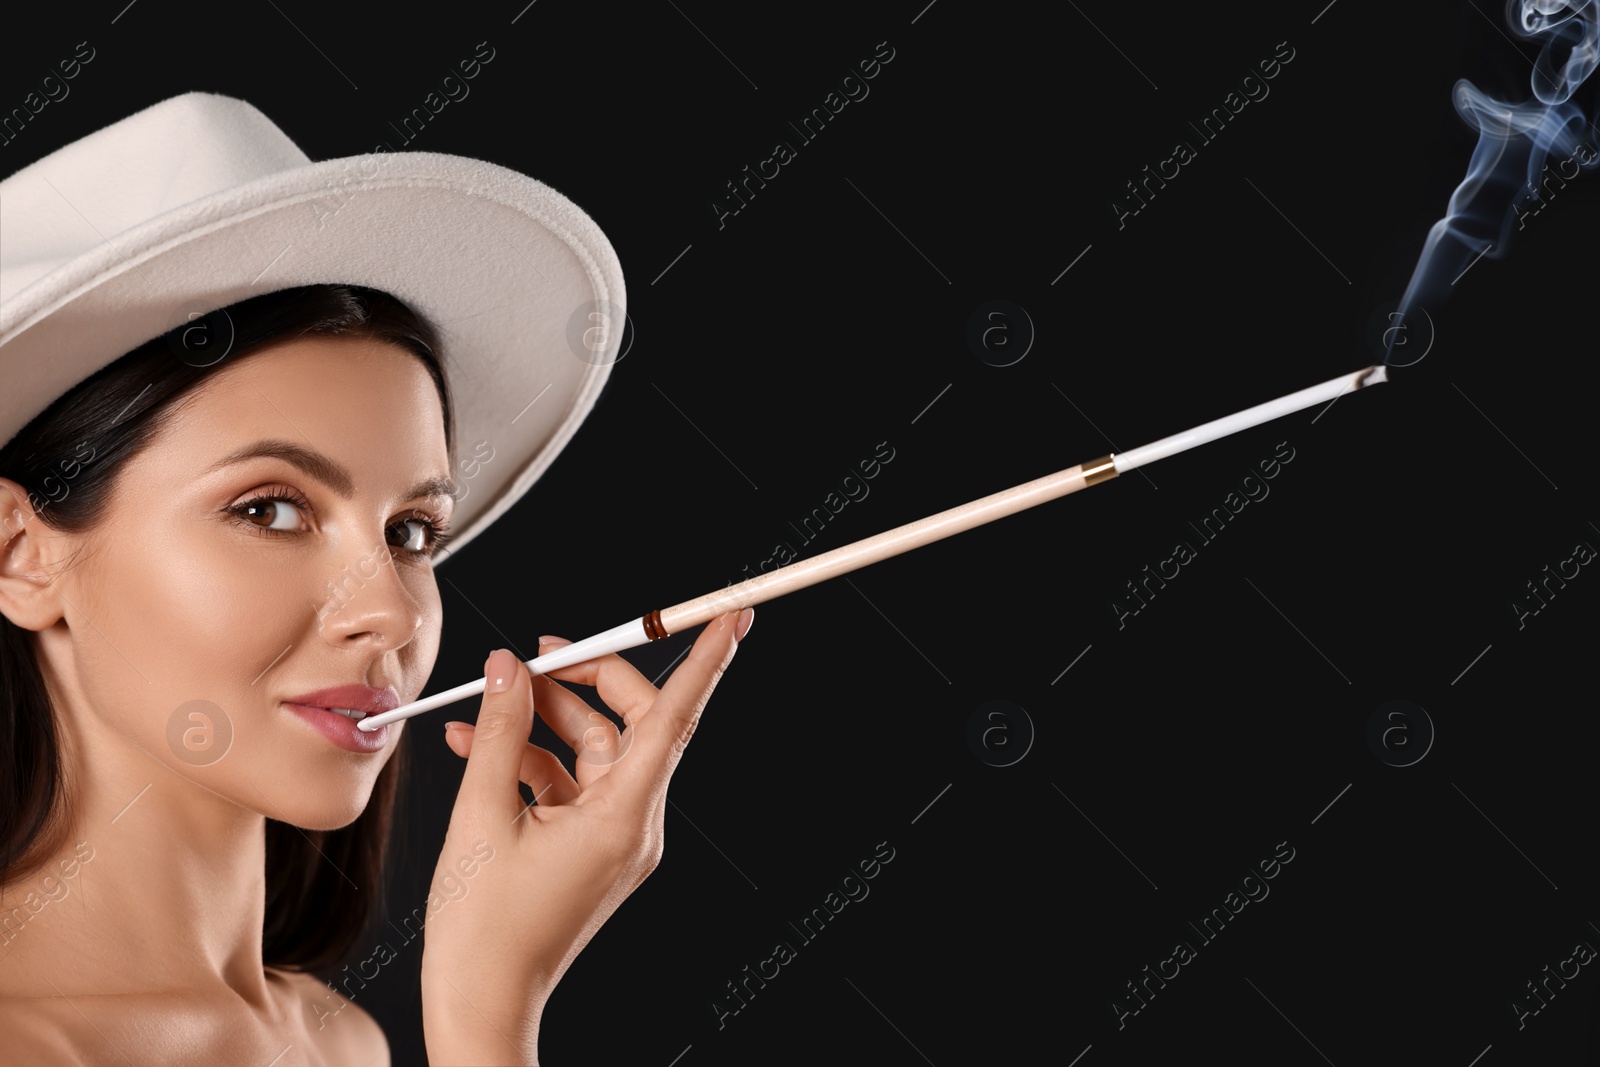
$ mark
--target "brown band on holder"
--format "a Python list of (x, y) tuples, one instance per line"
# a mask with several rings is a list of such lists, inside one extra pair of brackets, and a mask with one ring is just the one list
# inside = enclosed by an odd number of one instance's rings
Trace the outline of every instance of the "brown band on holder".
[(1081, 464), (1084, 479), (1086, 487), (1091, 486), (1118, 476), (1119, 473), (1113, 464), (1113, 454), (1106, 455)]
[(643, 617), (643, 628), (651, 641), (659, 640), (669, 636), (662, 623), (661, 612), (657, 609)]

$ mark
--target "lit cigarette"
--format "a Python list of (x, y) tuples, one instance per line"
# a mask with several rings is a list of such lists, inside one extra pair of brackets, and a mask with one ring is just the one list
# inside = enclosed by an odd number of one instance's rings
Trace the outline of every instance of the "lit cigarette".
[[(604, 655), (647, 644), (709, 621), (722, 614), (761, 603), (1094, 485), (1155, 461), (1386, 380), (1386, 367), (1379, 365), (1333, 379), (1201, 425), (1129, 451), (1100, 457), (915, 521), (644, 616), (525, 662), (531, 673), (542, 674)], [(367, 731), (483, 693), (486, 681), (482, 678), (357, 722), (358, 729)]]

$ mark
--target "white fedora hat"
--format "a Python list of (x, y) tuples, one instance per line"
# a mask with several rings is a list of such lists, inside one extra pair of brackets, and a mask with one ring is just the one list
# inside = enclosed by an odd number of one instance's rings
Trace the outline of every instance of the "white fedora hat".
[(439, 330), (455, 402), (456, 442), (463, 454), (485, 441), (494, 459), (473, 464), (456, 506), (449, 557), (506, 511), (550, 464), (592, 407), (619, 353), (626, 317), (624, 284), (618, 258), (598, 226), (571, 201), (535, 179), (489, 162), (435, 153), (390, 151), (314, 163), (260, 111), (244, 101), (208, 93), (189, 93), (160, 102), (60, 149), (0, 181), (0, 444), (7, 441), (71, 387), (138, 346), (219, 308), (259, 294), (316, 283), (354, 284), (387, 291), (425, 316)]

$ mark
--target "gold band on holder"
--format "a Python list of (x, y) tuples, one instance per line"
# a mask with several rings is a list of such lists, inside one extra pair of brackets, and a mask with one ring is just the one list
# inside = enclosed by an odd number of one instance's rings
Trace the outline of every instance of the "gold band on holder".
[(1114, 454), (1108, 454), (1102, 457), (1081, 464), (1084, 479), (1086, 487), (1091, 486), (1118, 476), (1120, 472), (1113, 466)]

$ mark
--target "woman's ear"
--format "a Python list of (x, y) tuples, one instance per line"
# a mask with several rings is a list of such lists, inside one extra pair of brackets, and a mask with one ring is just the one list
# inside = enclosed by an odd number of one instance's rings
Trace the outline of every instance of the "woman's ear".
[(26, 490), (16, 482), (0, 476), (0, 613), (21, 628), (33, 631), (45, 630), (63, 617), (58, 593), (49, 575), (52, 552), (58, 549), (62, 538), (44, 524), (35, 512)]

